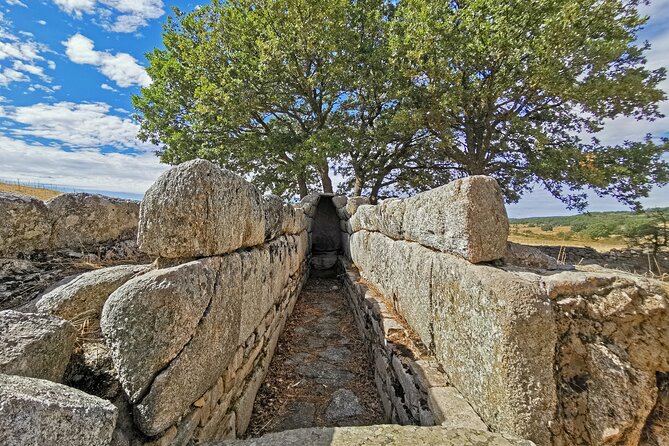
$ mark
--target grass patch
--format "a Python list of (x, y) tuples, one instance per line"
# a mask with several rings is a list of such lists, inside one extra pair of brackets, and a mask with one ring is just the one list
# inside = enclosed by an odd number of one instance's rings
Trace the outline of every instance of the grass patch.
[(31, 196), (39, 199), (44, 201), (62, 194), (62, 192), (57, 191), (45, 188), (27, 186), (19, 184), (12, 184), (4, 183), (0, 182), (0, 192), (8, 192)]

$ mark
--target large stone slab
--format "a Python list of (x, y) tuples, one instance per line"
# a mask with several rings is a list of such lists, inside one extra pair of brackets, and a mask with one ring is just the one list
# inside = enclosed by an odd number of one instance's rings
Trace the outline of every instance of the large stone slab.
[(7, 446), (48, 446), (57, 445), (80, 446), (98, 446), (110, 444), (118, 410), (114, 405), (107, 401), (66, 386), (39, 379), (5, 375), (0, 374), (0, 444)]
[(214, 258), (195, 261), (168, 268), (152, 271), (129, 281), (113, 292), (104, 305), (101, 321), (101, 329), (119, 374), (120, 381), (131, 402), (136, 402), (143, 397), (158, 372), (164, 369), (191, 340), (214, 295), (221, 261)]
[(441, 426), (429, 427), (390, 425), (376, 425), (361, 427), (309, 428), (292, 430), (268, 434), (263, 437), (245, 440), (234, 440), (210, 443), (206, 443), (207, 446), (365, 446), (397, 446), (410, 445), (433, 446), (531, 446), (535, 443), (512, 436), (468, 429), (450, 429)]
[(0, 240), (0, 257), (14, 257), (18, 254), (48, 249), (51, 227), (46, 206), (41, 200), (24, 195), (0, 192)]
[(440, 251), (456, 254), (473, 263), (496, 260), (505, 256), (508, 233), (508, 221), (500, 188), (494, 179), (484, 176), (473, 176), (458, 180), (432, 190), (421, 193), (409, 198), (384, 200), (379, 206), (362, 205), (351, 218), (352, 231), (364, 230), (380, 232), (392, 238), (413, 241)]
[(194, 402), (213, 386), (226, 369), (238, 346), (241, 308), (242, 280), (242, 264), (239, 254), (233, 253), (225, 256), (207, 259), (218, 263), (217, 269), (218, 273), (213, 279), (208, 273), (203, 274), (212, 288), (211, 301), (189, 341), (167, 367), (157, 375), (146, 395), (134, 408), (135, 422), (146, 435), (157, 435), (175, 423)]
[(282, 199), (277, 196), (269, 194), (262, 197), (262, 203), (265, 221), (265, 240), (271, 240), (284, 233), (283, 229), (284, 211), (284, 203)]
[(433, 344), (432, 332), (433, 328), (431, 309), (431, 291), (432, 267), (434, 252), (416, 243), (403, 241), (395, 241), (379, 233), (364, 231), (358, 231), (351, 236), (350, 240), (351, 252), (355, 263), (361, 270), (365, 278), (371, 281), (376, 288), (386, 296), (394, 298), (401, 313), (420, 337), (424, 344), (429, 347)]
[(466, 428), (487, 431), (487, 427), (460, 393), (453, 387), (446, 387), (432, 387), (427, 389), (428, 399), (427, 398), (428, 406), (434, 418), (437, 423), (450, 428)]
[(67, 321), (52, 316), (30, 313), (24, 313), (11, 310), (0, 311), (0, 373), (45, 379), (56, 382), (61, 382), (75, 344), (76, 334), (74, 327)]
[(170, 258), (183, 258), (219, 255), (244, 247), (262, 244), (265, 239), (265, 216), (261, 196), (253, 186), (241, 177), (219, 167), (208, 161), (198, 159), (181, 164), (164, 173), (148, 190), (141, 205), (138, 243), (141, 251), (151, 255)]
[(556, 345), (558, 336), (552, 306), (539, 283), (539, 277), (532, 274), (517, 274), (486, 266), (473, 265), (458, 257), (442, 253), (434, 256), (431, 285), (435, 351), (438, 359), (452, 383), (493, 430), (513, 433), (541, 444), (549, 444), (552, 436), (546, 427), (553, 423), (557, 404), (553, 365)]
[(475, 265), (458, 256), (434, 251), (416, 243), (392, 239), (382, 234), (362, 230), (352, 234), (351, 241), (353, 259), (364, 278), (385, 295), (397, 301), (403, 315), (428, 347), (432, 346), (436, 356), (450, 380), (488, 425), (496, 431), (511, 432), (542, 444), (550, 444), (550, 433), (545, 427), (554, 421), (557, 401), (553, 367), (557, 333), (554, 314), (551, 303), (540, 284), (540, 276), (528, 273), (514, 273), (483, 265)]
[(270, 251), (265, 247), (239, 253), (242, 266), (242, 280), (240, 328), (239, 342), (242, 346), (264, 318), (268, 310), (273, 306), (275, 297), (271, 293), (270, 281), (272, 269), (282, 267), (270, 262)]
[(105, 302), (112, 292), (133, 277), (147, 271), (149, 267), (148, 265), (120, 265), (87, 272), (60, 286), (43, 295), (41, 299), (36, 303), (37, 310), (42, 313), (48, 313), (69, 320), (77, 318), (88, 318), (92, 320), (99, 320)]
[(54, 197), (46, 202), (52, 226), (51, 237), (51, 246), (56, 249), (65, 248), (76, 249), (93, 246), (112, 241), (135, 238), (138, 224), (139, 203), (132, 200), (127, 200), (86, 193), (67, 193)]

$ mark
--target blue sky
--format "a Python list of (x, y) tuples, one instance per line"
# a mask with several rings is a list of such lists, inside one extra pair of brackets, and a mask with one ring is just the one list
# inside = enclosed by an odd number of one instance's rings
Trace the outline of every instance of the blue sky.
[[(193, 9), (200, 1), (121, 0), (0, 0), (0, 179), (42, 183), (81, 190), (97, 190), (120, 195), (139, 197), (167, 167), (160, 164), (151, 151), (155, 148), (136, 140), (137, 125), (132, 121), (130, 97), (151, 81), (143, 70), (146, 63), (144, 54), (160, 44), (161, 27), (173, 5), (185, 11)], [(639, 39), (650, 41), (653, 47), (648, 56), (650, 68), (669, 66), (669, 0), (656, 0), (642, 10), (652, 18)], [(647, 132), (656, 136), (669, 135), (669, 117), (653, 122), (637, 122), (631, 119), (620, 119), (608, 124), (599, 136), (605, 143), (619, 143), (626, 139), (641, 139)], [(567, 214), (564, 206), (544, 191), (537, 190), (509, 208), (509, 216), (533, 216)], [(669, 189), (655, 189), (644, 205), (649, 206), (669, 206)], [(613, 200), (592, 198), (590, 210), (624, 209)], [(664, 114), (669, 115), (669, 101), (661, 105)], [(669, 91), (669, 82), (665, 81), (663, 88)]]

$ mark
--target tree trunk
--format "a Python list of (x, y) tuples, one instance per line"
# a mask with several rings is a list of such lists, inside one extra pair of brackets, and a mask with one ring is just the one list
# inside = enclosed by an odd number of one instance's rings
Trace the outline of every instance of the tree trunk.
[(357, 197), (361, 196), (362, 191), (363, 187), (363, 182), (361, 178), (360, 177), (356, 175), (355, 180), (354, 187), (352, 192), (352, 196)]
[(306, 181), (306, 176), (302, 173), (301, 173), (297, 175), (298, 192), (299, 191), (300, 198), (304, 198), (309, 193)]
[(329, 166), (327, 160), (325, 160), (320, 164), (318, 166), (318, 170), (322, 185), (322, 189), (324, 193), (333, 193), (333, 186), (332, 181), (329, 175)]
[(383, 178), (385, 178), (385, 176), (381, 176), (374, 184), (371, 188), (370, 195), (370, 203), (373, 204), (377, 204), (378, 200), (378, 195), (381, 187), (383, 183)]

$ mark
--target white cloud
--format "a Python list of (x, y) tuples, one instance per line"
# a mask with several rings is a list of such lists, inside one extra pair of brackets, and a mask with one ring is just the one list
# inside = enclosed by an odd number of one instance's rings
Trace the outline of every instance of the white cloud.
[(37, 43), (31, 40), (27, 41), (22, 41), (14, 36), (6, 35), (4, 41), (0, 41), (0, 60), (9, 59), (15, 59), (25, 61), (43, 60), (44, 59), (39, 53), (44, 50), (45, 46)]
[(16, 70), (21, 71), (35, 75), (41, 78), (46, 81), (50, 81), (50, 78), (44, 72), (44, 68), (40, 66), (32, 64), (27, 64), (19, 60), (15, 60), (13, 64), (13, 69)]
[(39, 20), (35, 22), (43, 26), (47, 24), (48, 23), (44, 20)]
[(128, 33), (133, 32), (142, 27), (147, 25), (149, 20), (156, 19), (162, 16), (164, 13), (162, 0), (53, 0), (56, 5), (66, 12), (80, 18), (85, 14), (97, 14), (102, 20), (103, 27), (111, 31)]
[(5, 68), (0, 74), (0, 86), (7, 87), (10, 83), (15, 82), (24, 82), (29, 80), (29, 77), (23, 73), (13, 69), (9, 68)]
[(155, 148), (151, 145), (143, 143), (136, 138), (138, 127), (132, 120), (109, 114), (110, 106), (104, 103), (85, 103), (60, 102), (51, 104), (41, 103), (28, 106), (0, 106), (0, 118), (4, 118), (14, 121), (15, 125), (9, 128), (2, 129), (5, 134), (10, 134), (15, 137), (21, 137), (28, 136), (49, 139), (71, 147), (97, 147), (110, 146), (120, 150), (131, 149), (149, 151)]
[(13, 6), (19, 6), (27, 8), (27, 5), (19, 0), (6, 0), (6, 3)]
[(62, 10), (68, 13), (76, 16), (80, 18), (85, 13), (93, 13), (96, 2), (96, 0), (54, 0), (54, 3)]
[(29, 88), (30, 91), (34, 91), (39, 90), (44, 92), (50, 94), (54, 93), (57, 90), (44, 85), (38, 84), (32, 84)]
[(105, 83), (102, 83), (100, 87), (104, 90), (115, 92), (119, 91), (118, 90)]
[(48, 52), (48, 47), (33, 40), (31, 33), (21, 32), (16, 35), (13, 30), (11, 21), (6, 19), (0, 11), (0, 60), (4, 62), (4, 67), (0, 73), (0, 87), (7, 87), (14, 82), (21, 82), (30, 80), (30, 75), (37, 76), (50, 83), (50, 78), (44, 74), (44, 68), (38, 65), (38, 63), (53, 63), (50, 61), (46, 61), (42, 53)]
[(158, 158), (152, 153), (141, 153), (136, 155), (119, 153), (104, 153), (97, 149), (88, 148), (72, 151), (65, 151), (57, 147), (30, 143), (0, 134), (0, 177), (5, 179), (44, 183), (86, 189), (143, 194), (146, 190), (168, 166), (159, 163)]
[(146, 87), (151, 83), (150, 78), (143, 67), (139, 65), (134, 57), (126, 53), (119, 53), (113, 54), (107, 51), (96, 51), (92, 40), (80, 34), (75, 34), (63, 43), (66, 48), (66, 54), (71, 61), (78, 64), (87, 64), (96, 66), (101, 73), (121, 87), (129, 87), (135, 85)]

